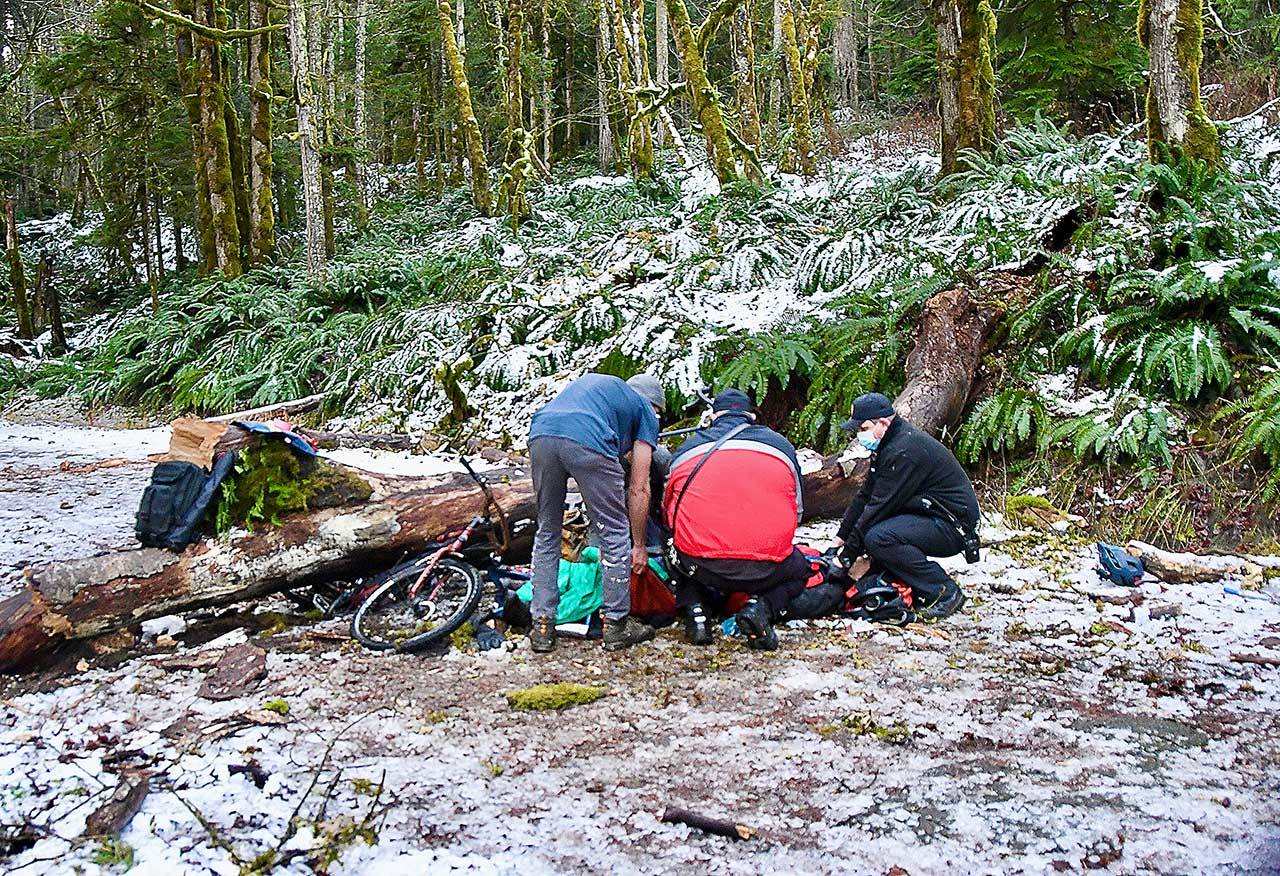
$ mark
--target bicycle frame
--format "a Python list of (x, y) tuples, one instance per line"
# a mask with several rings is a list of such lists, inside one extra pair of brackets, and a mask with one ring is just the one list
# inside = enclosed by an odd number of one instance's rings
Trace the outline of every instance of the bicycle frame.
[[(450, 541), (434, 552), (417, 578), (407, 591), (408, 600), (415, 600), (423, 584), (439, 565), (440, 561), (446, 556), (459, 553), (468, 542), (476, 528), (487, 522), (487, 518), (478, 514)], [(433, 601), (444, 582), (441, 579), (427, 596), (427, 601)]]

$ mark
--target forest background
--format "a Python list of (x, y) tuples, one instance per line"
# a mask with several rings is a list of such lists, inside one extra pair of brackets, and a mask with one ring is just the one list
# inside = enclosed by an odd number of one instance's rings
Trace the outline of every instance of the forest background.
[(678, 407), (704, 382), (753, 390), (769, 423), (822, 452), (840, 449), (835, 425), (859, 391), (901, 391), (910, 370), (968, 332), (971, 360), (938, 376), (935, 419), (990, 496), (1011, 511), (1050, 505), (1077, 512), (1116, 542), (1135, 534), (1166, 545), (1273, 545), (1280, 448), (1280, 170), (1280, 9), (1273, 0), (1103, 2), (1067, 0), (811, 0), (594, 0), (430, 0), (6, 1), (0, 13), (0, 172), (7, 227), (0, 390), (11, 400), (70, 397), (157, 413), (216, 413), (323, 391), (326, 415), (371, 428), (432, 430), (514, 443), (538, 402), (581, 370), (664, 373)]

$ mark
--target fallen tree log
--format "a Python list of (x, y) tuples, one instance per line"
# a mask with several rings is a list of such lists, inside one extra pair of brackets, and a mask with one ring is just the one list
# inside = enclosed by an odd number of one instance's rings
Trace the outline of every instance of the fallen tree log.
[[(246, 600), (288, 587), (360, 576), (383, 568), (402, 557), (419, 553), (443, 532), (457, 528), (484, 510), (485, 498), (466, 474), (437, 477), (388, 476), (342, 467), (369, 487), (365, 490), (341, 489), (334, 504), (285, 515), (277, 527), (234, 532), (223, 538), (196, 543), (179, 554), (157, 549), (139, 549), (28, 569), (28, 588), (0, 604), (0, 671), (21, 671), (65, 640), (89, 638), (154, 617)], [(985, 346), (1000, 317), (999, 311), (978, 303), (964, 290), (948, 290), (929, 300), (907, 368), (907, 383), (896, 403), (899, 412), (924, 431), (936, 434), (959, 421)], [(822, 468), (804, 476), (805, 513), (808, 519), (839, 516), (865, 479), (869, 460), (846, 453), (825, 458)], [(535, 514), (533, 485), (527, 467), (519, 463), (486, 472), (497, 499), (509, 518), (515, 539), (513, 558), (530, 542)], [(206, 434), (193, 423), (194, 442), (201, 454), (242, 442), (240, 434)]]

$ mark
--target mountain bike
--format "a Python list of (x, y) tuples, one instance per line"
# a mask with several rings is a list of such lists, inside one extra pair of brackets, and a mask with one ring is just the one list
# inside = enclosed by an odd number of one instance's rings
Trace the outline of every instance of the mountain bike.
[[(371, 650), (413, 652), (445, 639), (470, 619), (487, 620), (500, 612), (512, 589), (530, 578), (527, 570), (502, 564), (499, 559), (509, 544), (509, 529), (506, 517), (484, 478), (476, 473), (464, 456), (461, 462), (486, 496), (485, 512), (472, 518), (462, 529), (448, 533), (429, 545), (425, 552), (393, 567), (354, 595), (355, 611), (351, 624), (352, 636)], [(494, 602), (494, 608), (476, 615), (488, 588)], [(499, 538), (473, 541), (478, 531)]]

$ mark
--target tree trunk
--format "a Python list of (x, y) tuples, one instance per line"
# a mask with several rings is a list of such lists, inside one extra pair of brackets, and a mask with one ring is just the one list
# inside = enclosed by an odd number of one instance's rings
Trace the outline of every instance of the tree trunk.
[(987, 153), (995, 144), (994, 77), (993, 63), (996, 20), (989, 0), (939, 0), (936, 9), (941, 123), (942, 131), (942, 175), (959, 170), (959, 152), (967, 148)]
[(505, 82), (507, 118), (506, 142), (503, 178), (501, 184), (501, 206), (510, 218), (513, 230), (529, 215), (530, 209), (525, 190), (525, 181), (532, 168), (532, 138), (523, 125), (523, 93), (521, 64), (523, 52), (524, 18), (522, 0), (507, 0), (507, 25), (503, 37), (505, 41)]
[[(209, 188), (207, 150), (201, 113), (201, 106), (196, 71), (195, 43), (193, 35), (189, 31), (178, 29), (175, 46), (179, 78), (183, 91), (183, 100), (191, 127), (193, 158), (195, 173), (194, 195), (195, 201), (194, 220), (199, 243), (198, 255), (201, 273), (211, 273), (218, 268), (217, 246), (214, 234), (214, 221)], [(194, 4), (188, 3), (180, 9), (189, 15), (194, 14)]]
[(837, 96), (840, 105), (848, 107), (856, 107), (858, 103), (858, 58), (856, 24), (856, 19), (851, 8), (845, 8), (835, 24), (832, 52), (836, 78)]
[(176, 195), (173, 203), (172, 224), (175, 253), (175, 270), (179, 272), (184, 271), (188, 264), (187, 256), (185, 252), (185, 243), (182, 230), (183, 226), (180, 217), (180, 212), (177, 208)]
[(349, 170), (356, 197), (356, 227), (362, 231), (367, 227), (369, 206), (365, 172), (368, 155), (366, 107), (367, 47), (367, 36), (368, 0), (356, 0), (355, 15), (353, 102), (353, 121), (354, 155), (349, 161)]
[(941, 161), (941, 172), (944, 176), (957, 170), (957, 157), (959, 138), (960, 101), (959, 94), (959, 26), (956, 0), (936, 0), (934, 8), (937, 44), (937, 63), (939, 75), (939, 106)]
[[(240, 226), (237, 214), (236, 187), (228, 136), (226, 99), (221, 72), (220, 43), (197, 35), (193, 37), (195, 51), (195, 76), (199, 105), (199, 119), (206, 171), (217, 269), (231, 279), (243, 273), (240, 251)], [(210, 0), (197, 0), (195, 6), (197, 22), (208, 27), (216, 27), (216, 20)]]
[(438, 0), (438, 10), (441, 27), (442, 42), (446, 61), (451, 78), (458, 111), (458, 121), (465, 144), (466, 152), (471, 171), (471, 184), (474, 206), (482, 215), (489, 216), (493, 209), (492, 198), (489, 188), (489, 178), (481, 133), (472, 105), (470, 88), (466, 73), (464, 59), (456, 39), (449, 0)]
[(669, 0), (670, 22), (675, 43), (687, 84), (687, 90), (693, 114), (701, 128), (713, 169), (721, 183), (732, 181), (738, 177), (736, 162), (728, 135), (717, 93), (708, 78), (701, 53), (683, 0)]
[(595, 0), (597, 24), (596, 59), (596, 78), (598, 129), (598, 155), (600, 170), (611, 171), (615, 166), (617, 159), (616, 137), (613, 128), (609, 104), (608, 71), (608, 59), (610, 55), (608, 14), (604, 4), (605, 0)]
[(635, 93), (638, 80), (631, 67), (637, 56), (627, 32), (627, 26), (624, 22), (627, 0), (604, 0), (613, 27), (612, 34), (615, 49), (614, 56), (618, 77), (617, 83), (627, 120), (627, 151), (633, 178), (637, 180), (652, 178), (653, 155), (650, 129), (647, 118), (641, 118)]
[(148, 288), (150, 293), (152, 314), (158, 313), (160, 308), (159, 293), (159, 279), (154, 263), (155, 255), (152, 251), (149, 212), (147, 208), (148, 196), (145, 179), (139, 184), (137, 195), (137, 202), (141, 210), (143, 219), (142, 234), (143, 251), (146, 270)]
[(761, 133), (755, 73), (755, 54), (751, 20), (747, 7), (739, 7), (734, 15), (734, 25), (731, 35), (731, 40), (735, 63), (735, 79), (739, 133), (745, 144), (759, 146)]
[(1146, 107), (1148, 142), (1152, 161), (1164, 161), (1181, 153), (1213, 164), (1219, 161), (1221, 154), (1217, 131), (1209, 119), (1201, 101), (1199, 72), (1203, 54), (1203, 0), (1142, 0), (1139, 6), (1138, 31), (1141, 43), (1150, 53), (1149, 87)]
[[(21, 669), (63, 639), (89, 638), (156, 616), (254, 598), (284, 587), (363, 574), (424, 550), (440, 533), (455, 528), (483, 510), (484, 498), (469, 477), (431, 478), (392, 477), (356, 472), (374, 490), (372, 500), (287, 515), (280, 526), (197, 543), (181, 553), (145, 548), (32, 569), (31, 588), (0, 603), (0, 672)], [(532, 482), (526, 469), (509, 469), (491, 474), (495, 496), (513, 524), (529, 525), (535, 517)]]
[(9, 265), (9, 282), (15, 310), (17, 337), (28, 340), (34, 338), (34, 328), (31, 311), (27, 296), (24, 271), (19, 249), (19, 243), (15, 215), (15, 200), (11, 197), (5, 199), (6, 246)]
[(542, 66), (542, 75), (540, 85), (540, 118), (542, 154), (543, 161), (548, 169), (552, 165), (552, 97), (553, 93), (552, 82), (551, 13), (548, 0), (541, 0), (540, 13), (540, 42)]
[(316, 96), (322, 207), (325, 252), (327, 259), (332, 259), (336, 253), (335, 228), (336, 199), (333, 166), (335, 155), (335, 85), (332, 73), (334, 47), (332, 37), (333, 21), (333, 0), (324, 0), (312, 7), (323, 11), (309, 19), (310, 60), (312, 65), (312, 81), (322, 86)]
[(784, 65), (782, 59), (782, 24), (783, 4), (788, 0), (772, 0), (772, 16), (771, 49), (774, 59), (770, 76), (770, 89), (768, 107), (768, 118), (770, 129), (776, 131), (779, 126), (781, 118), (782, 84), (784, 73)]
[[(271, 53), (272, 49), (271, 32), (250, 37), (248, 45), (248, 81), (250, 98), (249, 135), (249, 205), (251, 234), (248, 251), (251, 263), (261, 263), (270, 259), (274, 253), (275, 239), (275, 220), (273, 206), (272, 100), (273, 96)], [(249, 26), (253, 29), (262, 28), (271, 23), (269, 0), (250, 0)]]
[[(655, 62), (656, 84), (659, 89), (665, 90), (669, 84), (670, 40), (668, 22), (667, 0), (655, 0)], [(667, 135), (665, 126), (659, 125), (656, 132), (656, 141), (659, 146), (665, 146)]]
[(315, 98), (311, 86), (311, 67), (308, 32), (311, 26), (307, 18), (306, 0), (289, 0), (288, 15), (288, 29), (295, 100), (305, 218), (305, 248), (309, 274), (313, 279), (323, 275), (327, 260), (324, 232), (324, 212), (319, 150), (320, 145), (315, 116)]
[(788, 75), (794, 147), (801, 170), (807, 178), (816, 174), (816, 160), (809, 103), (805, 80), (805, 71), (797, 39), (794, 13), (790, 9), (784, 13), (782, 20), (783, 48), (786, 68)]
[(49, 254), (44, 254), (38, 264), (36, 286), (37, 294), (44, 300), (51, 331), (51, 347), (56, 352), (65, 353), (69, 348), (67, 344), (60, 303), (60, 297), (53, 281), (54, 268), (52, 258)]

